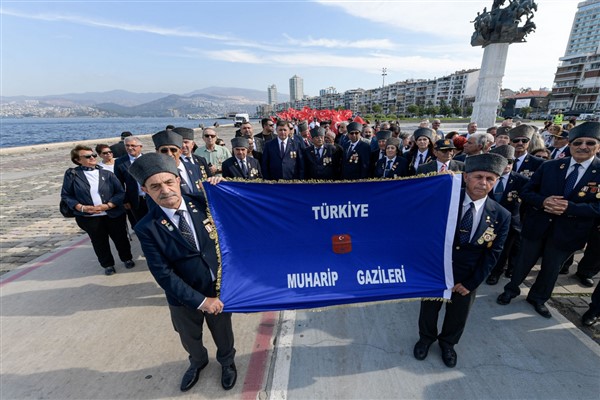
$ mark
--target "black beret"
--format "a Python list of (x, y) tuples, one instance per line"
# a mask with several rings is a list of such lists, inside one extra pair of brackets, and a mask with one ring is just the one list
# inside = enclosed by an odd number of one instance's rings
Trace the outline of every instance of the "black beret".
[(388, 130), (381, 130), (376, 133), (377, 140), (385, 140), (389, 139), (392, 135), (392, 132)]
[(414, 140), (416, 141), (419, 137), (423, 136), (427, 137), (431, 141), (433, 141), (433, 130), (429, 128), (428, 128), (423, 127), (416, 129), (413, 134)]
[(440, 139), (435, 142), (435, 149), (437, 150), (456, 149), (453, 140), (449, 139)]
[(166, 155), (158, 153), (146, 153), (135, 160), (135, 161), (130, 167), (128, 171), (140, 185), (144, 185), (146, 180), (153, 175), (164, 172), (170, 173), (176, 176), (179, 176), (179, 172), (177, 168), (175, 159)]
[(171, 130), (164, 130), (166, 131), (161, 131), (153, 135), (152, 139), (157, 150), (160, 146), (168, 145), (172, 145), (176, 146), (181, 149), (183, 143), (183, 139), (181, 135)]
[(530, 125), (524, 124), (523, 124), (511, 129), (508, 133), (508, 134), (511, 140), (521, 137), (525, 137), (529, 139), (531, 139), (533, 135), (537, 130), (536, 128)]
[(465, 160), (465, 172), (470, 173), (476, 171), (481, 171), (490, 172), (500, 176), (503, 174), (504, 170), (508, 164), (508, 160), (504, 157), (498, 154), (490, 153), (485, 153), (467, 157)]
[(316, 127), (310, 130), (311, 137), (325, 136), (325, 129), (318, 127)]
[(569, 133), (569, 141), (571, 142), (576, 139), (581, 137), (594, 138), (600, 141), (600, 122), (593, 122), (585, 122), (571, 129)]
[(504, 157), (508, 160), (514, 160), (515, 158), (515, 150), (513, 146), (507, 145), (503, 145), (497, 147), (490, 150), (490, 153), (497, 154), (498, 154)]
[(232, 148), (248, 148), (249, 146), (249, 142), (247, 138), (245, 137), (235, 137), (231, 140)]
[(177, 127), (173, 129), (172, 130), (172, 131), (177, 133), (182, 136), (183, 139), (192, 140), (194, 140), (194, 130), (190, 128), (182, 127)]
[(347, 130), (348, 132), (359, 131), (357, 132), (362, 132), (363, 127), (362, 124), (361, 124), (357, 122), (353, 122), (349, 124), (348, 123)]

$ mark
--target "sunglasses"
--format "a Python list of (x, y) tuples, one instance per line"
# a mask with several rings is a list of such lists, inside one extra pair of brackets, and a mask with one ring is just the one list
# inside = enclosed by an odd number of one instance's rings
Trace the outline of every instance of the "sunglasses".
[(512, 143), (527, 143), (531, 140), (530, 139), (524, 138), (518, 139), (519, 138), (515, 139), (512, 139)]
[(92, 154), (84, 155), (80, 156), (86, 159), (96, 158), (97, 156), (97, 154), (93, 153)]
[(276, 125), (273, 124), (267, 124), (267, 126), (272, 127)]
[(205, 138), (214, 138), (217, 136), (215, 135), (204, 135)]
[(594, 146), (598, 143), (595, 141), (575, 141), (571, 143), (574, 147), (580, 146), (584, 144), (587, 146)]
[(165, 154), (169, 153), (169, 152), (173, 154), (177, 153), (179, 150), (179, 148), (175, 147), (164, 147), (159, 150), (161, 152), (159, 153)]
[(102, 154), (100, 155), (106, 155), (114, 153), (111, 151), (105, 151), (100, 153)]
[(358, 135), (361, 133), (357, 131), (351, 131), (353, 132), (348, 132), (348, 135)]

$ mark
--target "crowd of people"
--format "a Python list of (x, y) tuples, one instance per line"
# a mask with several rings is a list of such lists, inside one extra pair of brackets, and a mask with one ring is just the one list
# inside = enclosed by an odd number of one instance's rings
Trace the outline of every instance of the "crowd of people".
[[(108, 238), (113, 241), (126, 268), (134, 267), (125, 215), (138, 236), (151, 273), (166, 293), (174, 326), (189, 356), (190, 366), (182, 378), (181, 391), (191, 389), (208, 360), (202, 341), (202, 325), (205, 318), (218, 348), (217, 357), (223, 368), (222, 387), (230, 390), (236, 382), (231, 314), (223, 313), (223, 305), (216, 295), (217, 261), (212, 222), (206, 217), (206, 204), (201, 189), (202, 181), (217, 185), (223, 178), (306, 181), (389, 179), (439, 173), (464, 174), (452, 259), (455, 284), (440, 333), (436, 323), (443, 303), (423, 300), (419, 317), (419, 339), (414, 348), (415, 359), (426, 359), (430, 345), (438, 340), (444, 364), (453, 368), (457, 362), (455, 347), (461, 337), (478, 287), (484, 282), (494, 286), (504, 277), (509, 279), (496, 303), (507, 306), (520, 292), (520, 286), (541, 256), (541, 268), (526, 299), (537, 313), (546, 318), (553, 317), (546, 306), (559, 274), (569, 272), (575, 251), (585, 250), (574, 275), (583, 286), (591, 287), (600, 268), (600, 122), (587, 122), (576, 126), (548, 123), (541, 129), (508, 119), (482, 132), (474, 121), (468, 124), (466, 133), (442, 132), (440, 120), (423, 120), (412, 133), (403, 132), (397, 124), (344, 122), (332, 126), (328, 121), (295, 121), (262, 119), (260, 132), (255, 134), (253, 124), (244, 121), (231, 142), (231, 150), (218, 143), (217, 127), (194, 129), (170, 126), (152, 136), (155, 152), (143, 153), (140, 139), (124, 131), (121, 142), (112, 146), (101, 144), (94, 149), (79, 144), (71, 151), (71, 159), (77, 166), (66, 171), (61, 196), (74, 211), (77, 224), (89, 235), (101, 266), (109, 276), (116, 272)], [(582, 316), (582, 323), (589, 327), (600, 319), (600, 292), (597, 286), (588, 311)], [(201, 133), (204, 146), (197, 146), (194, 134)]]

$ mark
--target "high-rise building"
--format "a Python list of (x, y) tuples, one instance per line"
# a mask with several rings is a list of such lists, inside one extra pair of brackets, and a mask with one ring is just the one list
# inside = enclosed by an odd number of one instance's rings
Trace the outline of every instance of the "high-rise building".
[(290, 93), (290, 102), (298, 101), (303, 99), (304, 95), (303, 88), (303, 78), (300, 77), (296, 75), (294, 75), (289, 81)]
[(268, 86), (268, 104), (272, 106), (277, 103), (278, 99), (277, 94), (277, 88), (275, 84), (271, 84), (273, 85)]
[(576, 114), (587, 112), (600, 111), (600, 0), (587, 0), (578, 4), (578, 10), (575, 15), (568, 43), (564, 56), (560, 58), (560, 62), (556, 72), (549, 107), (550, 111), (562, 110), (571, 111)]
[(337, 91), (335, 87), (329, 86), (331, 87), (325, 88), (327, 89), (322, 89), (319, 91), (319, 95), (322, 96), (329, 94), (337, 94)]

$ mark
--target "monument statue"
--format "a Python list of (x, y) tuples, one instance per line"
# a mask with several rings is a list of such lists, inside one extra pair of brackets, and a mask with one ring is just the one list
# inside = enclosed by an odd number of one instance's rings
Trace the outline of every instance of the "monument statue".
[[(524, 37), (536, 29), (535, 22), (532, 22), (533, 12), (537, 10), (537, 4), (532, 0), (509, 0), (509, 5), (504, 8), (499, 8), (504, 4), (506, 0), (494, 0), (491, 11), (487, 11), (485, 7), (482, 13), (477, 12), (477, 17), (473, 20), (475, 31), (472, 36), (471, 41), (471, 46), (481, 46), (485, 47), (492, 43), (506, 43), (525, 42)], [(522, 16), (527, 18), (523, 26), (519, 26)]]
[[(478, 126), (489, 128), (496, 123), (496, 116), (499, 106), (499, 97), (506, 64), (509, 44), (525, 42), (525, 37), (536, 29), (536, 24), (532, 21), (534, 12), (537, 11), (537, 5), (534, 0), (508, 0), (508, 6), (501, 8), (507, 0), (494, 0), (490, 12), (485, 7), (482, 12), (478, 12), (473, 22), (475, 30), (471, 38), (471, 46), (481, 46), (485, 49), (479, 74), (477, 91), (471, 121), (477, 122)], [(527, 18), (521, 27), (521, 21), (522, 17)]]

